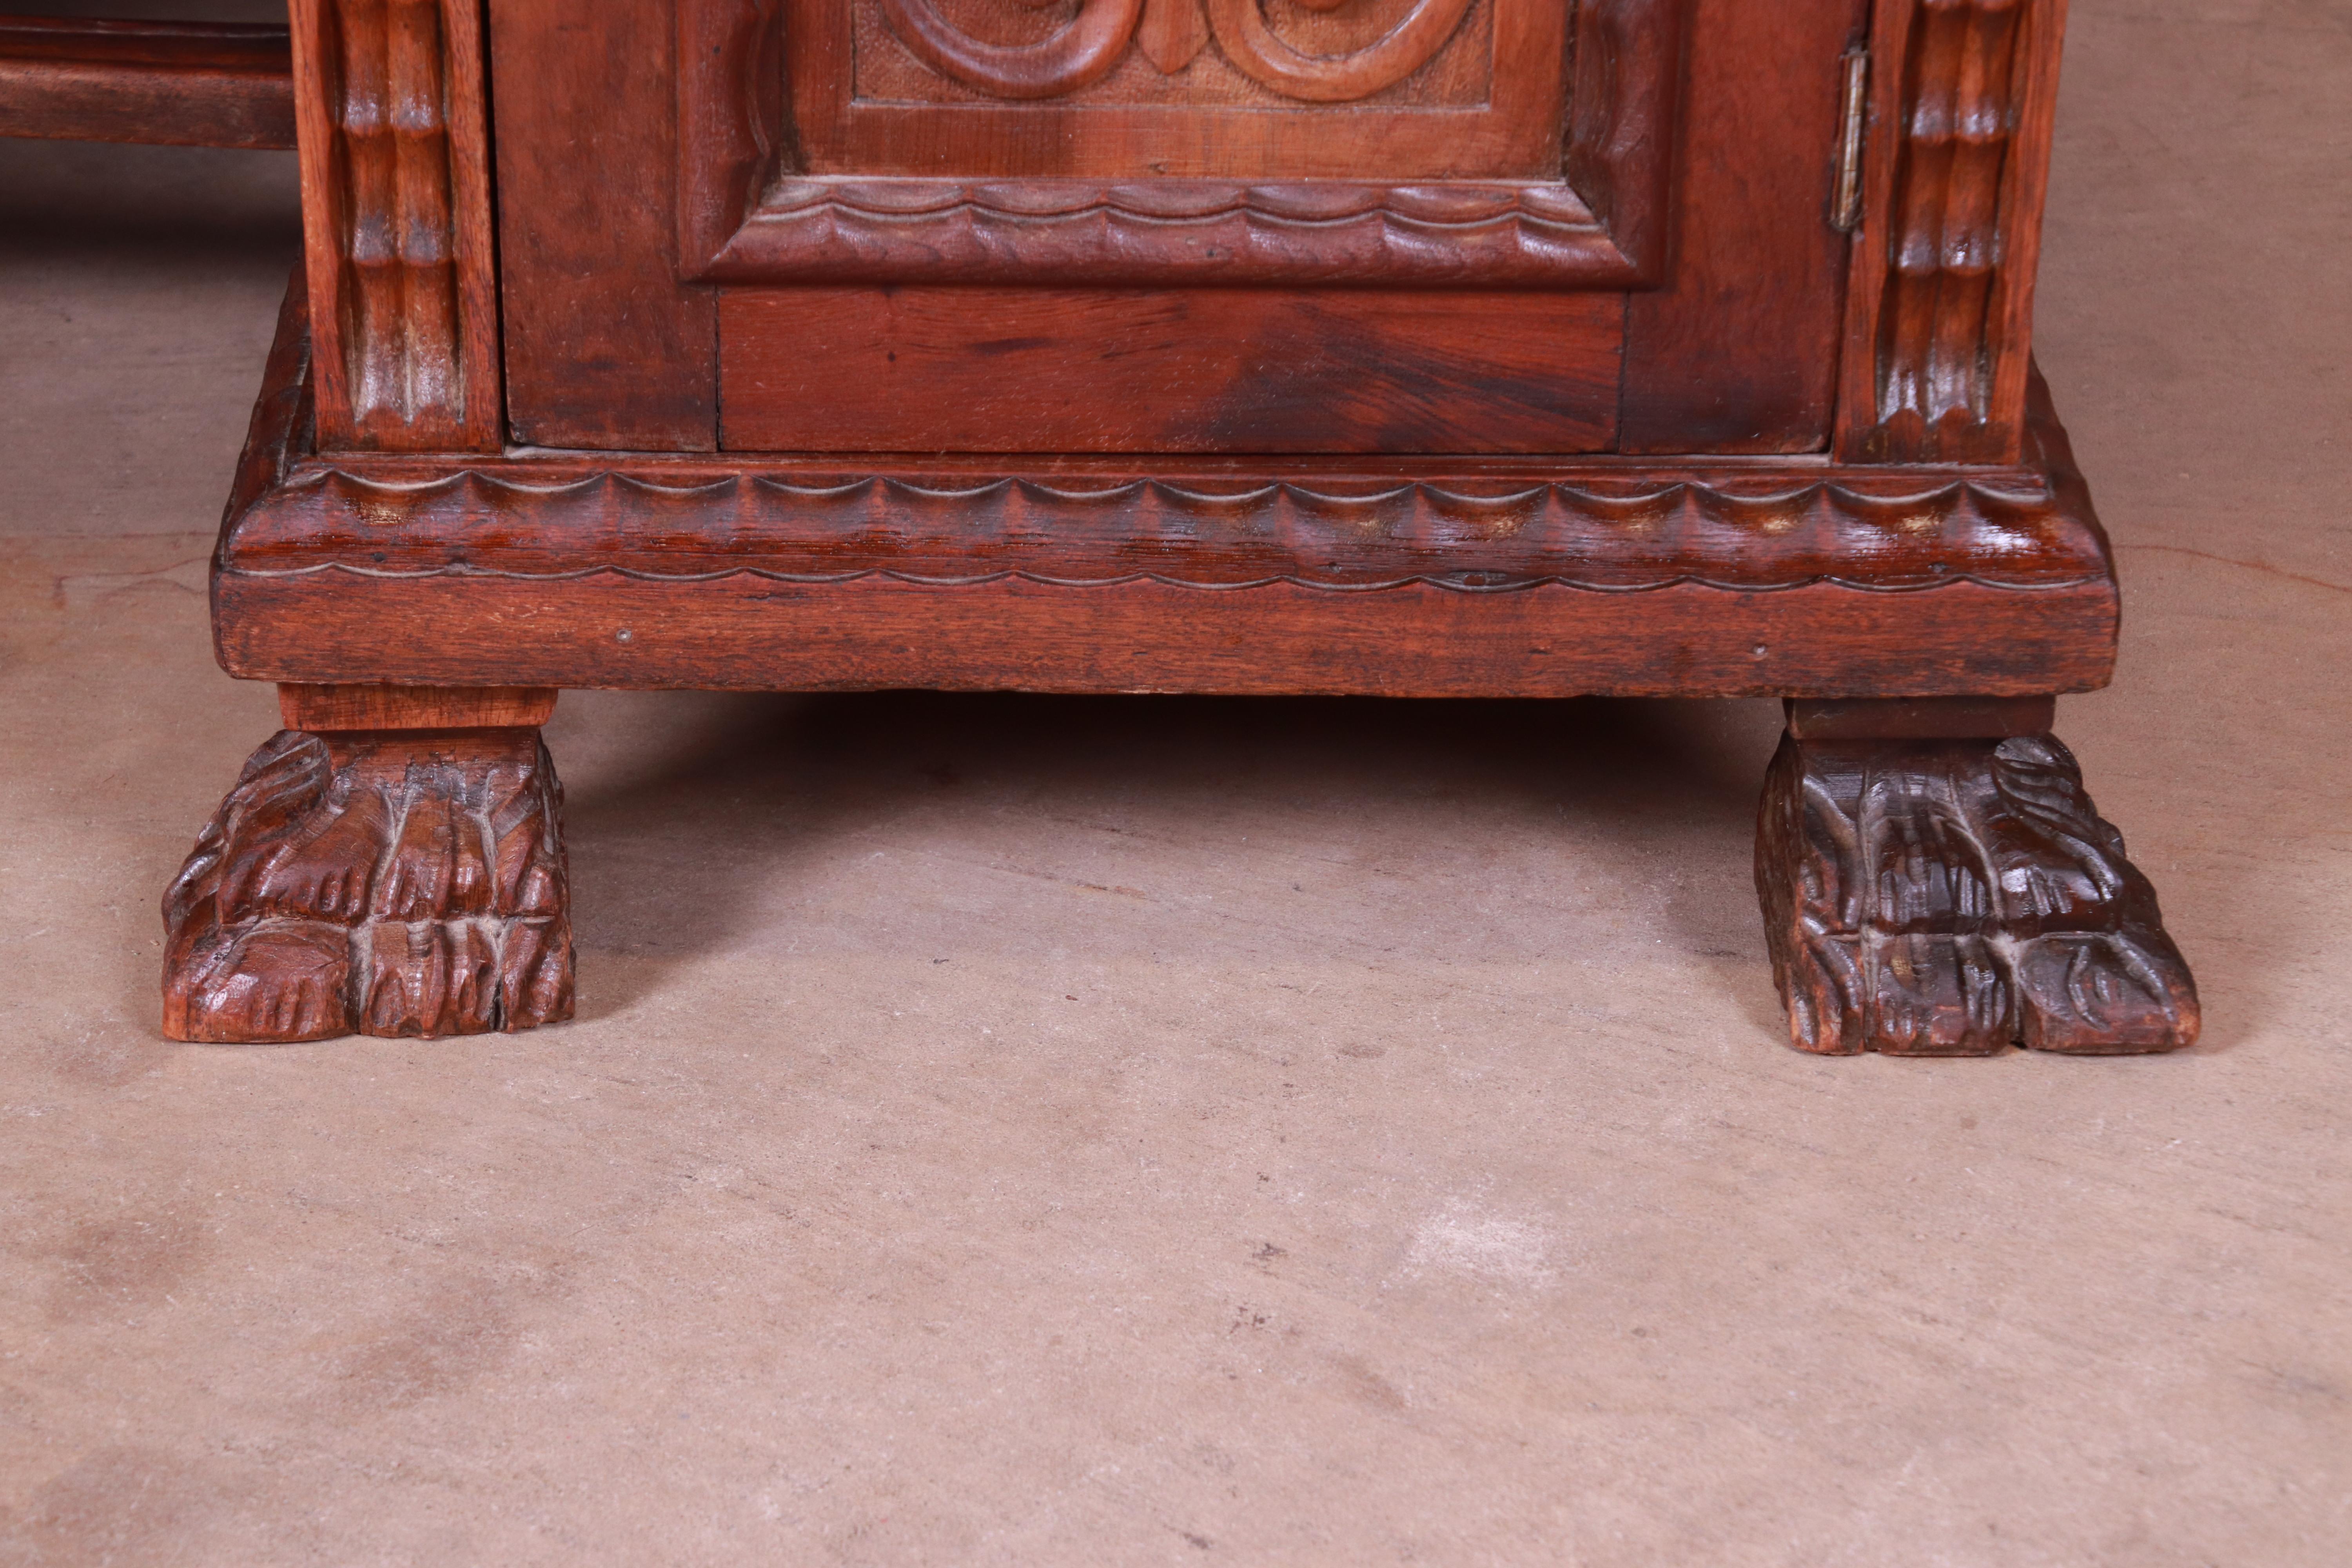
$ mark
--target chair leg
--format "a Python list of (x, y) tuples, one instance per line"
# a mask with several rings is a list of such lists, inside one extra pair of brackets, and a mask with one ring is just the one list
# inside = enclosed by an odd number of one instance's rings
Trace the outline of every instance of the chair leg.
[(2192, 1044), (2200, 1021), (2192, 978), (2163, 927), (2153, 887), (2126, 858), (2121, 836), (2095, 812), (2074, 757), (2048, 731), (2049, 703), (1795, 703), (1759, 808), (1756, 873), (1776, 975), (1797, 1048), (1828, 1054), (1977, 1055), (2015, 1044), (2084, 1055), (2165, 1051)]
[(554, 698), (519, 705), (505, 694), (385, 689), (289, 688), (288, 717), (324, 725), (355, 715), (377, 728), (287, 728), (255, 753), (165, 896), (164, 1033), (176, 1039), (228, 1043), (314, 1040), (346, 1035), (433, 1037), (519, 1030), (571, 1016), (573, 976), (559, 784), (538, 729)]

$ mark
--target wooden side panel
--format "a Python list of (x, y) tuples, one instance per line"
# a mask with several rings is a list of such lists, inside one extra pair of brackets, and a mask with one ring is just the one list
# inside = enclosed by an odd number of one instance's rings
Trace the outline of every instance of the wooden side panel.
[(1677, 242), (1666, 288), (1631, 299), (1621, 448), (1628, 452), (1790, 453), (1822, 449), (1832, 431), (1848, 242), (1829, 223), (1840, 109), (1840, 57), (1864, 28), (1864, 0), (1695, 0), (1676, 191)]
[(2031, 319), (2066, 0), (1877, 0), (1872, 42), (1874, 68), (1864, 216), (1855, 250), (1837, 447), (1842, 458), (1876, 462), (2013, 462), (2023, 442), (2031, 345)]
[(1489, 294), (1235, 289), (1151, 292), (817, 288), (728, 291), (720, 307), (726, 447), (744, 450), (1334, 453), (1591, 452), (1613, 442), (1622, 331), (1622, 296), (1601, 294)]
[(679, 285), (673, 258), (677, 162), (670, 0), (581, 5), (566, 0), (488, 0), (491, 77), (497, 101), (500, 260), (512, 435), (520, 443), (601, 449), (711, 450), (717, 438), (715, 307), (710, 291)]
[(320, 439), (323, 446), (407, 450), (495, 450), (503, 432), (478, 0), (293, 0), (292, 39)]

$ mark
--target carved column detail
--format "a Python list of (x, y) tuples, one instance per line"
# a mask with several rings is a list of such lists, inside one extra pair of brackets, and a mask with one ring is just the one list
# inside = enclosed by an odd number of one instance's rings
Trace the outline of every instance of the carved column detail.
[(1872, 45), (1872, 82), (1864, 224), (1856, 238), (1838, 448), (1848, 460), (1901, 462), (2013, 462), (2020, 456), (2030, 344), (2031, 304), (2066, 0), (1876, 0)]
[(318, 414), (321, 445), (385, 449), (497, 449), (502, 434), (491, 239), (479, 0), (294, 0), (292, 13), (308, 275), (315, 340)]

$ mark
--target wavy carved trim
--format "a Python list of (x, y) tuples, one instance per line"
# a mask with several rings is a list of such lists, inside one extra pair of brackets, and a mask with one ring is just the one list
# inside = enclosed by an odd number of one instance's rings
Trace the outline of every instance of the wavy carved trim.
[(306, 253), (316, 332), (318, 416), (324, 443), (390, 449), (495, 448), (502, 428), (478, 0), (294, 0), (293, 12), (298, 131), (303, 177)]
[(520, 459), (456, 471), (304, 463), (240, 516), (227, 539), (223, 564), (250, 576), (343, 572), (376, 576), (493, 575), (563, 579), (608, 573), (655, 580), (705, 580), (747, 574), (812, 584), (880, 575), (937, 586), (1018, 578), (1064, 586), (1150, 580), (1196, 589), (1236, 589), (1283, 582), (1340, 593), (1423, 584), (1479, 594), (1553, 585), (1620, 593), (1692, 584), (1759, 593), (1826, 583), (1877, 592), (1927, 592), (1958, 583), (2034, 592), (2105, 582), (2112, 575), (2104, 539), (2072, 472), (2059, 468), (2054, 488), (1913, 475), (1675, 475), (1654, 471), (1536, 483), (1507, 477), (1443, 480), (1338, 475), (1245, 479), (824, 472), (813, 467), (726, 474), (671, 465), (593, 469)]
[(1878, 0), (1873, 43), (1874, 68), (1870, 193), (1856, 253), (1839, 451), (1854, 461), (1996, 462), (2013, 459), (2022, 433), (2032, 305), (2065, 0)]
[(2115, 587), (2105, 544), (2046, 402), (2039, 402), (2032, 470), (1870, 470), (1790, 461), (1696, 468), (1608, 460), (1472, 460), (1454, 473), (1408, 462), (1173, 461), (1154, 476), (1118, 471), (1111, 460), (1040, 458), (1024, 473), (950, 458), (929, 472), (843, 472), (841, 459), (678, 458), (572, 453), (312, 456), (307, 440), (300, 299), (289, 297), (213, 574), (216, 652), (233, 675), (274, 680), (819, 689), (899, 686), (1466, 695), (2034, 695), (2104, 685), (2114, 660)]
[(1205, 268), (1222, 282), (1338, 282), (1633, 285), (1637, 269), (1574, 191), (1562, 184), (1468, 183), (1400, 188), (1318, 183), (1247, 186), (1210, 183), (1104, 184), (1075, 181), (972, 184), (910, 179), (793, 178), (778, 183), (709, 271), (713, 279), (773, 277), (779, 265), (806, 282), (905, 279), (1018, 282), (1083, 271), (1089, 283), (1145, 285), (1199, 279)]
[(825, 458), (614, 459), (586, 454), (316, 456), (309, 437), (304, 300), (290, 289), (216, 558), (221, 571), (253, 576), (346, 573), (382, 577), (499, 575), (554, 579), (610, 573), (670, 581), (753, 574), (814, 583), (880, 575), (923, 583), (978, 584), (1015, 576), (1064, 585), (1150, 581), (1216, 590), (1281, 583), (1348, 593), (1423, 584), (1478, 594), (1549, 584), (1617, 593), (1696, 584), (1750, 594), (1824, 584), (1895, 594), (1966, 584), (2030, 593), (2112, 584), (2109, 549), (2044, 387), (2035, 382), (2030, 468), (2000, 472), (1717, 467), (1499, 459), (1449, 475), (1420, 463), (1177, 462), (1157, 475), (1118, 468), (1117, 459), (1042, 460), (1026, 473), (961, 464), (877, 470)]

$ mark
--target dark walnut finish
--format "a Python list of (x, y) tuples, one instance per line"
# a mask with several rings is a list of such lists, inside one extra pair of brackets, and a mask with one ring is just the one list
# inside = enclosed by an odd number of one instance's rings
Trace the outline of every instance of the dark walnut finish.
[(185, 1037), (258, 1039), (522, 1027), (570, 1005), (557, 792), (536, 733), (561, 687), (1514, 695), (1778, 695), (1793, 700), (1761, 812), (1757, 872), (1795, 1044), (1822, 1052), (2160, 1051), (2194, 1039), (2196, 997), (2148, 891), (2051, 731), (2053, 698), (2110, 679), (2118, 604), (2111, 554), (2031, 358), (2031, 297), (2063, 9), (2061, 0), (297, 0), (292, 31), (309, 235), (215, 563), (216, 646), (231, 674), (280, 682), (289, 730), (258, 755), (173, 894), (168, 1026)]
[(2071, 752), (2048, 733), (2004, 738), (1808, 740), (1785, 736), (1759, 806), (1757, 875), (1775, 972), (1797, 1047), (1823, 1054), (1987, 1055), (2011, 1046), (2082, 1054), (2163, 1051), (2192, 1044), (2200, 1028), (2199, 1005), (2186, 967), (2162, 928), (2153, 888), (2126, 857), (2121, 835), (2095, 813)]

